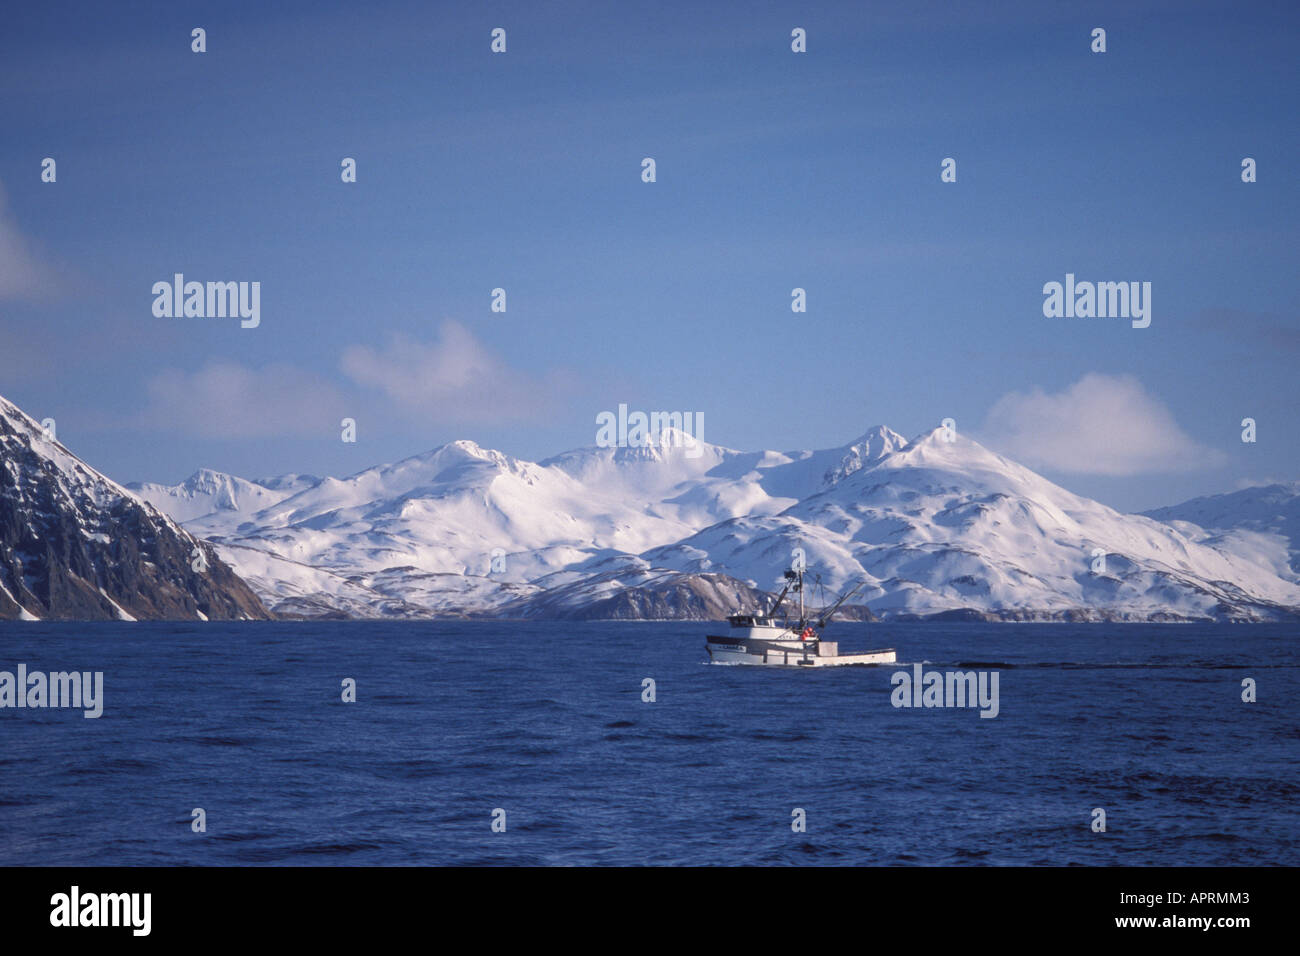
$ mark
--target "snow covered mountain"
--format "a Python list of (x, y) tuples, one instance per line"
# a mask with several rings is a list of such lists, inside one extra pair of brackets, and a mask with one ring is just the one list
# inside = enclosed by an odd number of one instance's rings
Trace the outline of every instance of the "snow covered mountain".
[(235, 515), (250, 515), (320, 481), (313, 476), (289, 475), (263, 482), (245, 480), (208, 469), (200, 469), (180, 485), (172, 486), (150, 483), (133, 483), (126, 486), (132, 492), (178, 521), (186, 522), (213, 514), (221, 514), (227, 521)]
[(1137, 620), (1270, 617), (1300, 603), (1300, 587), (1254, 550), (1240, 552), (1196, 540), (1173, 527), (1143, 516), (1125, 515), (1069, 491), (959, 435), (949, 442), (939, 428), (774, 516), (753, 516), (725, 521), (672, 545), (642, 555), (656, 567), (725, 573), (743, 578), (769, 574), (780, 559), (799, 547), (833, 590), (863, 579), (869, 583), (865, 596), (874, 612), (886, 615), (953, 614), (1021, 619), (1086, 619)]
[(290, 477), (251, 483), (205, 471), (178, 488), (141, 487), (151, 500), (218, 545), (219, 551), (278, 614), (421, 617), (442, 614), (496, 614), (513, 616), (711, 617), (762, 602), (798, 549), (827, 589), (837, 591), (864, 580), (863, 600), (880, 616), (948, 615), (1018, 619), (1122, 620), (1269, 619), (1298, 614), (1300, 582), (1272, 538), (1218, 534), (1141, 515), (1126, 515), (1073, 493), (959, 435), (951, 443), (939, 429), (911, 441), (878, 426), (848, 445), (816, 452), (741, 452), (705, 443), (690, 451), (672, 433), (649, 447), (579, 449), (533, 464), (463, 441), (343, 479)]
[(1236, 492), (1196, 498), (1176, 505), (1145, 512), (1147, 516), (1172, 524), (1194, 540), (1242, 553), (1254, 552), (1260, 561), (1268, 561), (1282, 576), (1300, 576), (1300, 481), (1247, 488)]
[(0, 619), (136, 620), (141, 619), (257, 619), (269, 616), (257, 597), (214, 553), (212, 546), (183, 530), (173, 521), (82, 462), (17, 407), (0, 396)]

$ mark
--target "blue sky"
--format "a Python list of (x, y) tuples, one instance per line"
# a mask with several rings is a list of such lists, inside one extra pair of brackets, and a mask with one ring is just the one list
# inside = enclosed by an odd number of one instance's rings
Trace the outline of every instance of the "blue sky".
[[(703, 412), (705, 440), (743, 449), (833, 447), (882, 422), (910, 436), (951, 417), (963, 431), (1077, 491), (1129, 510), (1255, 482), (1299, 478), (1297, 264), (1296, 5), (1234, 4), (481, 3), (41, 4), (6, 13), (0, 44), (0, 392), (38, 418), (55, 417), (62, 442), (117, 480), (178, 481), (202, 465), (254, 478), (291, 471), (345, 474), (463, 437), (531, 460), (595, 441), (597, 413), (629, 408)], [(261, 327), (242, 330), (237, 320), (154, 318), (150, 287), (179, 271), (192, 280), (262, 282)], [(1044, 317), (1042, 286), (1070, 272), (1082, 280), (1152, 282), (1152, 323)], [(808, 53), (790, 52), (791, 28), (807, 29)], [(358, 442), (340, 442), (341, 417), (357, 419)], [(807, 289), (808, 313), (791, 313), (791, 288)], [(507, 53), (489, 52), (492, 28), (507, 29)], [(341, 158), (357, 159), (357, 183), (340, 182)], [(1240, 161), (1257, 159), (1258, 183), (1241, 183)], [(1239, 441), (1245, 416), (1258, 421), (1258, 443)], [(1090, 52), (1092, 28), (1107, 29), (1107, 53)], [(957, 159), (957, 183), (939, 182), (944, 157)], [(193, 27), (207, 29), (207, 53), (190, 52)], [(489, 311), (494, 287), (507, 290), (507, 313)], [(45, 156), (57, 159), (57, 183), (39, 180)], [(640, 181), (645, 156), (656, 158), (658, 182)]]

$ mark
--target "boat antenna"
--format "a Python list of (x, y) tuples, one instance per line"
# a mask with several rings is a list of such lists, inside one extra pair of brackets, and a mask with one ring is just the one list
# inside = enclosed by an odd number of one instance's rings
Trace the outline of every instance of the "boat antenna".
[(866, 582), (864, 581), (858, 584), (848, 591), (827, 611), (822, 615), (818, 622), (819, 629), (824, 629), (827, 625), (827, 623), (838, 608), (850, 597), (862, 588)]

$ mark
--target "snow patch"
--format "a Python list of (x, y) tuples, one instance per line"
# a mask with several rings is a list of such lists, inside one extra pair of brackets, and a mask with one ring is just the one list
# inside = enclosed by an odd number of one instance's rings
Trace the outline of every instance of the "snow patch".
[(119, 621), (136, 622), (136, 619), (122, 608), (105, 592), (103, 588), (99, 588), (99, 593), (115, 608)]

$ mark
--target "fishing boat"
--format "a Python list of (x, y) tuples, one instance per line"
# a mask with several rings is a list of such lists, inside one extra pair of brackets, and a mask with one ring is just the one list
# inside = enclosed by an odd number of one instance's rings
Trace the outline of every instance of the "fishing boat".
[[(828, 609), (816, 616), (816, 622), (805, 613), (804, 594), (804, 567), (797, 566), (785, 572), (785, 585), (770, 611), (750, 614), (737, 613), (726, 618), (731, 630), (726, 636), (706, 636), (706, 646), (711, 662), (719, 664), (743, 664), (785, 667), (815, 667), (890, 664), (897, 662), (896, 650), (892, 648), (840, 654), (837, 642), (824, 641), (821, 635), (833, 615), (847, 599), (861, 588), (860, 584), (846, 592)], [(779, 618), (777, 612), (790, 594), (798, 595), (798, 618)]]

